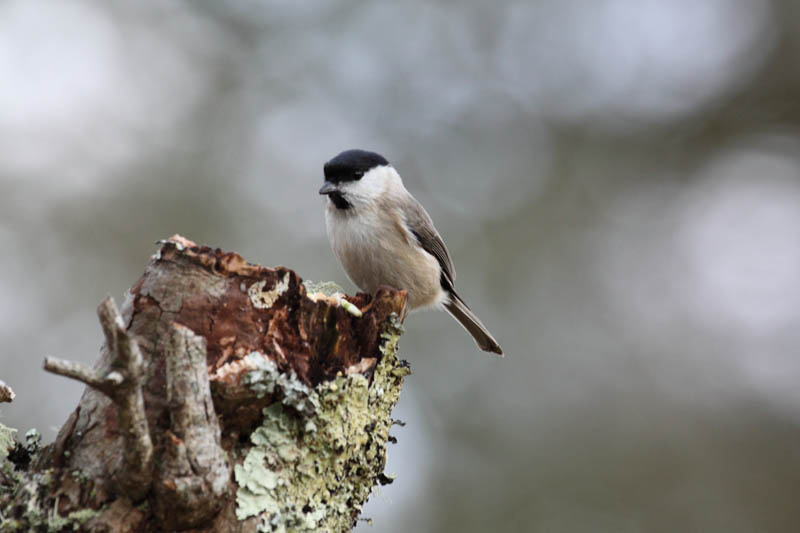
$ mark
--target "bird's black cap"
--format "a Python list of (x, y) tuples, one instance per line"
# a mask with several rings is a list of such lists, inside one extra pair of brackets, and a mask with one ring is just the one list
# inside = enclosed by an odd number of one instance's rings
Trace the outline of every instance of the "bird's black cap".
[(342, 152), (324, 164), (324, 170), (325, 180), (334, 183), (359, 180), (368, 171), (375, 167), (389, 165), (389, 163), (384, 157), (376, 153), (357, 149), (353, 149)]

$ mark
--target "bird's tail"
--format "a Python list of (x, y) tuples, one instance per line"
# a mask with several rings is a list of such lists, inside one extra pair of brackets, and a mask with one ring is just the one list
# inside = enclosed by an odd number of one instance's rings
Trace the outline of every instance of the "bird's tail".
[(481, 350), (495, 353), (502, 356), (503, 352), (501, 348), (490, 332), (486, 328), (478, 318), (455, 292), (450, 292), (450, 299), (444, 304), (448, 311), (470, 334), (474, 339)]

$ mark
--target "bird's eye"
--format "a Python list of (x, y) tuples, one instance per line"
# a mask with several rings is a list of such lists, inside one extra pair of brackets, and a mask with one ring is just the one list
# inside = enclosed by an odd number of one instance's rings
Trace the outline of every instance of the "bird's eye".
[(363, 177), (364, 173), (364, 171), (359, 171), (361, 170), (354, 172), (354, 176), (357, 178), (359, 178)]

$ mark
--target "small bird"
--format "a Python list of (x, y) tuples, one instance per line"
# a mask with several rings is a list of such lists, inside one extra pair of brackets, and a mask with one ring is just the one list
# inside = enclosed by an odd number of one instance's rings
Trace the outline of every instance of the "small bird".
[(406, 189), (399, 174), (385, 158), (377, 153), (355, 149), (342, 152), (324, 165), (324, 183), (318, 194), (327, 195), (325, 216), (328, 236), (333, 251), (343, 266), (348, 276), (361, 290), (374, 294), (380, 284), (407, 290), (409, 308), (413, 310), (433, 307), (446, 309), (472, 336), (482, 350), (502, 355), (502, 349), (491, 334), (454, 290), (455, 270), (449, 252), (425, 209)]

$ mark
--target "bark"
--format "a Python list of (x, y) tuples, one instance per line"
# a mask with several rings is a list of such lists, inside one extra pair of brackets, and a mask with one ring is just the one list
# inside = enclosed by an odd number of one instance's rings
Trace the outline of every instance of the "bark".
[(215, 532), (282, 531), (350, 531), (374, 485), (389, 480), (383, 473), (391, 416), (409, 366), (395, 355), (406, 307), (406, 293), (382, 287), (373, 298), (362, 293), (350, 298), (328, 290), (308, 289), (294, 272), (282, 267), (270, 269), (248, 263), (239, 255), (199, 246), (177, 235), (164, 242), (128, 294), (120, 312), (109, 297), (97, 309), (106, 340), (94, 368), (47, 357), (44, 369), (87, 384), (84, 395), (52, 444), (40, 449), (36, 433), (10, 450), (0, 469), (0, 531), (92, 531), (137, 532), (185, 530)]
[(6, 384), (0, 379), (0, 403), (7, 402), (12, 402), (15, 397), (15, 394), (11, 387)]

